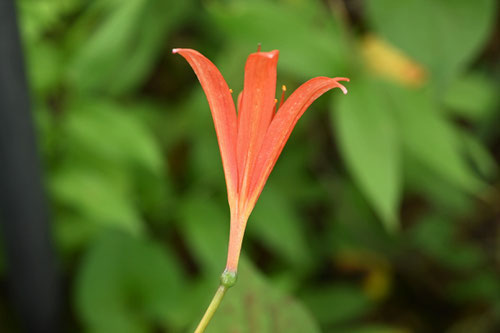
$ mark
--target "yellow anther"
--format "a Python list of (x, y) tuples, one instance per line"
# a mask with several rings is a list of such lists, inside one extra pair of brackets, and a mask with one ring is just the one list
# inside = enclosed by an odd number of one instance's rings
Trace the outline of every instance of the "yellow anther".
[(285, 85), (282, 85), (282, 90), (284, 93), (287, 89)]
[(232, 95), (233, 91), (232, 88), (231, 90), (230, 88), (229, 91)]

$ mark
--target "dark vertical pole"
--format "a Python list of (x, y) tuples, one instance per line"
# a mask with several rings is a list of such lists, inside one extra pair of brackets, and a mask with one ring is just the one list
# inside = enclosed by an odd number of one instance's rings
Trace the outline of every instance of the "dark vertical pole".
[(27, 332), (58, 332), (59, 310), (59, 298), (58, 277), (56, 271), (56, 262), (50, 240), (48, 213), (43, 192), (40, 167), (37, 151), (25, 76), (14, 2), (13, 0), (0, 0), (0, 223), (2, 224), (10, 295), (18, 315), (22, 329)]

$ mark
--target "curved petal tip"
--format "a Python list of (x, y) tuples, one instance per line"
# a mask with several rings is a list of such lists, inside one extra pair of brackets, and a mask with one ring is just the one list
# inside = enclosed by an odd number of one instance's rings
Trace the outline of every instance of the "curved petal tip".
[(348, 92), (347, 88), (338, 82), (339, 81), (344, 81), (348, 82), (351, 80), (348, 78), (341, 77), (337, 77), (333, 79), (336, 81), (337, 81), (338, 88), (340, 88), (344, 94), (347, 94)]
[(175, 54), (179, 52), (179, 49), (178, 48), (174, 48), (173, 50), (172, 48), (172, 53)]
[(345, 86), (341, 85), (343, 84), (338, 84), (338, 86), (342, 91), (345, 95), (346, 93), (347, 95), (348, 91)]

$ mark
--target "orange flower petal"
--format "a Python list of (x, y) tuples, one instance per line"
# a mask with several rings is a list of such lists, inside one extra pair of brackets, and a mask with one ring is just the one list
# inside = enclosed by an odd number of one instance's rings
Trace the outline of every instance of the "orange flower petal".
[(241, 111), (242, 103), (243, 91), (241, 91), (238, 96), (237, 99), (237, 105), (238, 113), (240, 109)]
[(271, 123), (264, 138), (264, 142), (257, 156), (254, 172), (251, 177), (251, 185), (248, 198), (248, 202), (245, 209), (245, 213), (249, 214), (253, 208), (269, 176), (297, 121), (312, 103), (323, 94), (329, 90), (335, 88), (340, 88), (345, 94), (348, 90), (337, 81), (350, 81), (346, 78), (336, 78), (318, 77), (310, 80), (302, 85), (289, 97), (278, 111)]
[(197, 51), (190, 49), (173, 49), (172, 53), (178, 53), (186, 59), (193, 69), (199, 80), (203, 88), (207, 98), (212, 115), (218, 140), (226, 181), (230, 206), (233, 206), (237, 197), (238, 177), (236, 154), (237, 124), (236, 112), (233, 100), (228, 86), (222, 75), (213, 63)]
[(250, 180), (249, 176), (252, 172), (256, 156), (261, 147), (266, 133), (274, 114), (274, 104), (276, 84), (276, 71), (279, 51), (275, 50), (270, 52), (257, 52), (250, 55), (247, 60), (245, 70), (244, 88), (239, 111), (238, 118), (237, 158), (238, 162), (239, 182), (239, 196), (245, 196)]

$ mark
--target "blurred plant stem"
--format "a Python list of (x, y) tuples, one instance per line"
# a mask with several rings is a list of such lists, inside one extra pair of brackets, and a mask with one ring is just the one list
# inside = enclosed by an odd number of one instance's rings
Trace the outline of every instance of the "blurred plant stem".
[(225, 294), (229, 287), (225, 286), (226, 285), (221, 284), (218, 288), (212, 300), (200, 322), (197, 327), (194, 333), (203, 333), (208, 325), (213, 316), (220, 304)]

